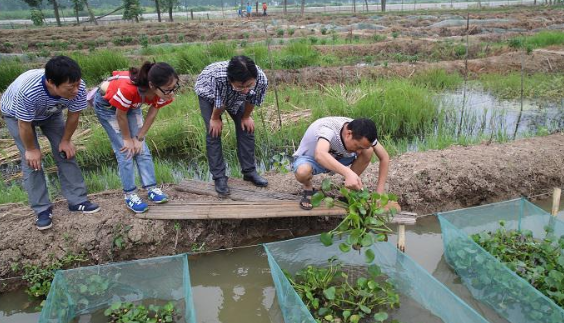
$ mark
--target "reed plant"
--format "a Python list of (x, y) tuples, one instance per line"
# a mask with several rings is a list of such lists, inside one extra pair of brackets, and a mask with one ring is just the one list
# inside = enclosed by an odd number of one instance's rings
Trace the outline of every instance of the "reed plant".
[(0, 92), (2, 92), (21, 74), (27, 70), (20, 60), (16, 58), (17, 59), (0, 59)]
[(411, 82), (415, 85), (421, 87), (427, 88), (436, 91), (452, 90), (458, 88), (463, 82), (463, 78), (460, 74), (456, 73), (450, 73), (443, 69), (431, 69), (420, 72), (416, 74), (411, 78)]
[(28, 199), (27, 194), (25, 190), (19, 183), (13, 182), (7, 184), (3, 181), (0, 180), (0, 190), (3, 194), (0, 194), (0, 204), (11, 203), (27, 203)]
[(564, 32), (560, 31), (542, 31), (535, 34), (526, 37), (524, 43), (525, 46), (529, 46), (533, 48), (541, 48), (556, 45), (560, 45), (564, 44)]
[[(125, 57), (123, 53), (119, 51), (103, 50), (97, 50), (86, 55), (83, 53), (74, 53), (70, 55), (79, 65), (82, 70), (82, 77), (88, 86), (94, 86), (106, 78), (110, 77), (112, 75), (112, 71), (128, 69), (132, 64), (129, 59)], [(137, 64), (134, 65), (140, 65), (138, 62)]]
[[(539, 73), (525, 76), (523, 87), (523, 94), (525, 98), (534, 99), (550, 99), (557, 100), (564, 97), (564, 74), (560, 73), (553, 74)], [(503, 99), (519, 99), (521, 94), (521, 76), (519, 72), (514, 72), (506, 75), (494, 74), (484, 74), (479, 77), (479, 81), (485, 90), (490, 92), (497, 97)]]

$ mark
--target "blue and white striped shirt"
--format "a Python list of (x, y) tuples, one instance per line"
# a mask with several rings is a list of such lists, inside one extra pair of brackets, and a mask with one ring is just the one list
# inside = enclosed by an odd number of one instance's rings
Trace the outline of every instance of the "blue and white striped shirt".
[(71, 100), (64, 98), (51, 96), (48, 91), (45, 84), (45, 73), (44, 69), (30, 70), (22, 74), (10, 85), (2, 96), (0, 103), (1, 111), (3, 115), (12, 117), (26, 122), (46, 120), (53, 115), (59, 113), (66, 108), (72, 112), (77, 112), (87, 108), (86, 95), (86, 87), (84, 81), (81, 81), (78, 94), (75, 98)]

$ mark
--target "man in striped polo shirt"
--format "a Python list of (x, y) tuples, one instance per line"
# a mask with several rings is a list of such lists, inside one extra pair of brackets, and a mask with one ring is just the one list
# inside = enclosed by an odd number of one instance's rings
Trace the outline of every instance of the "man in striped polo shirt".
[[(7, 89), (0, 101), (0, 109), (8, 129), (20, 152), (24, 183), (30, 205), (37, 215), (36, 226), (40, 231), (52, 227), (52, 207), (41, 163), (42, 156), (37, 137), (36, 129), (38, 126), (51, 144), (53, 157), (57, 165), (62, 194), (67, 199), (70, 211), (79, 211), (85, 213), (93, 213), (100, 210), (99, 206), (88, 201), (86, 186), (80, 169), (75, 159), (76, 149), (70, 140), (78, 125), (80, 112), (87, 107), (85, 84), (81, 79), (81, 69), (75, 61), (66, 56), (58, 56), (49, 60), (43, 69), (30, 70), (20, 75)], [(66, 124), (63, 118), (63, 109), (68, 109)]]
[(317, 120), (310, 125), (306, 131), (294, 155), (293, 169), (296, 178), (303, 186), (303, 196), (299, 204), (303, 210), (312, 210), (311, 197), (315, 192), (312, 182), (313, 175), (332, 171), (344, 176), (344, 186), (350, 189), (359, 190), (364, 187), (360, 177), (369, 164), (374, 153), (379, 160), (379, 168), (376, 193), (384, 193), (389, 166), (389, 156), (387, 152), (377, 139), (377, 130), (373, 121), (369, 119), (354, 119), (343, 117), (325, 117)]

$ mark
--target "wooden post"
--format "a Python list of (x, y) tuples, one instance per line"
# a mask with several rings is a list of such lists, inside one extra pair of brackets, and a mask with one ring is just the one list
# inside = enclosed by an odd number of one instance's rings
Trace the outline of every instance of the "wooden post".
[(405, 225), (403, 224), (399, 224), (398, 227), (398, 234), (397, 247), (401, 252), (405, 252), (406, 244)]
[(190, 11), (191, 19), (194, 20), (194, 16), (193, 9), (190, 9)]
[(556, 217), (557, 214), (559, 209), (561, 193), (561, 189), (559, 188), (554, 188), (553, 194), (552, 213), (551, 211), (552, 216)]

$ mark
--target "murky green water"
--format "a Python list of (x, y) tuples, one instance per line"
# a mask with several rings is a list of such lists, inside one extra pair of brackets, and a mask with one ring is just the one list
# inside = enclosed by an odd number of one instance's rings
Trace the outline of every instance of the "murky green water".
[[(189, 262), (198, 323), (283, 323), (281, 313), (275, 297), (275, 291), (266, 257), (261, 246), (250, 247), (191, 256)], [(491, 322), (506, 322), (489, 308), (474, 300), (459, 279), (444, 260), (440, 226), (436, 217), (431, 216), (418, 220), (417, 225), (406, 227), (407, 254)], [(38, 302), (30, 301), (22, 290), (0, 295), (0, 323), (11, 323), (37, 322), (39, 316), (37, 308)], [(403, 322), (409, 322), (423, 313), (414, 304), (410, 304), (402, 314)], [(535, 202), (546, 210), (551, 208), (551, 198)], [(564, 199), (560, 206), (559, 219), (564, 221)], [(396, 236), (392, 235), (389, 240), (395, 244)]]

